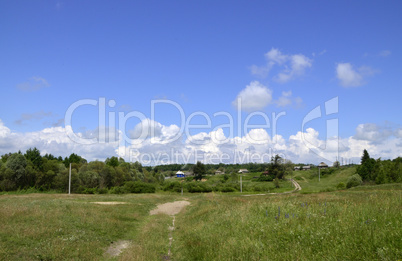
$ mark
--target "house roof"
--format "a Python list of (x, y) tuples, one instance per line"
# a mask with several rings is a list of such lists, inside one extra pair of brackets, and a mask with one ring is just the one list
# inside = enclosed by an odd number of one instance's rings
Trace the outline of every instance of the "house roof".
[(179, 171), (175, 174), (185, 174), (181, 171)]

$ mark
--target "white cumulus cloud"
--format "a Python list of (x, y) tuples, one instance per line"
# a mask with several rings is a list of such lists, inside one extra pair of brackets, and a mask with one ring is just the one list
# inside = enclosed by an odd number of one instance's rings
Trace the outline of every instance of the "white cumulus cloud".
[(281, 83), (285, 83), (296, 77), (304, 74), (306, 69), (313, 66), (312, 65), (313, 60), (302, 54), (293, 54), (295, 55), (283, 54), (279, 49), (273, 48), (263, 56), (266, 58), (267, 64), (263, 66), (252, 65), (250, 69), (252, 74), (262, 77), (266, 77), (271, 70), (277, 65), (279, 72), (275, 77), (274, 75), (274, 80)]
[(272, 102), (272, 91), (261, 83), (257, 81), (253, 81), (244, 89), (238, 94), (236, 98), (232, 103), (236, 108), (241, 105), (241, 109), (247, 111), (252, 111), (261, 110)]
[(338, 63), (336, 67), (336, 75), (338, 79), (340, 84), (344, 87), (355, 87), (360, 86), (365, 84), (365, 78), (372, 75), (376, 73), (377, 71), (367, 66), (362, 66), (356, 69), (354, 68), (352, 64), (348, 63)]
[[(24, 151), (30, 148), (37, 147), (42, 154), (50, 153), (56, 156), (67, 156), (74, 152), (90, 161), (98, 159), (102, 160), (112, 156), (120, 156), (130, 161), (138, 161), (148, 165), (175, 163), (193, 163), (198, 160), (215, 164), (222, 163), (269, 162), (272, 155), (278, 154), (294, 163), (311, 163), (315, 164), (324, 161), (330, 164), (341, 157), (359, 163), (363, 149), (367, 149), (373, 158), (395, 158), (402, 155), (402, 132), (400, 127), (394, 127), (390, 128), (373, 124), (363, 124), (358, 126), (355, 135), (346, 138), (338, 137), (321, 138), (320, 133), (312, 128), (297, 132), (287, 138), (277, 134), (272, 136), (269, 129), (257, 128), (251, 129), (242, 136), (226, 135), (221, 128), (207, 132), (201, 132), (192, 136), (167, 141), (180, 130), (176, 125), (166, 126), (148, 119), (138, 126), (147, 130), (156, 127), (158, 135), (149, 135), (136, 144), (123, 143), (121, 137), (122, 131), (103, 127), (83, 133), (74, 133), (80, 139), (88, 139), (93, 138), (97, 141), (89, 145), (72, 140), (68, 135), (67, 131), (71, 126), (47, 128), (40, 131), (23, 133), (11, 131), (0, 119), (0, 155), (10, 152)], [(111, 132), (114, 138), (110, 138)]]

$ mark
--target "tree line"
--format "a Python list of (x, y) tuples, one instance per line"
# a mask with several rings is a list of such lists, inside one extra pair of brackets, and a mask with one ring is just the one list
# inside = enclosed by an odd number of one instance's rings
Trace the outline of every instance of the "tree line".
[(94, 161), (90, 162), (78, 155), (73, 153), (68, 157), (56, 157), (50, 154), (42, 156), (37, 148), (30, 148), (23, 155), (21, 152), (5, 154), (1, 156), (0, 165), (0, 191), (11, 191), (21, 189), (34, 188), (41, 191), (54, 190), (64, 192), (68, 190), (69, 168), (71, 162), (71, 169), (72, 191), (78, 193), (84, 193), (88, 190), (95, 189), (106, 190), (115, 187), (119, 187), (128, 182), (157, 183), (163, 182), (164, 176), (157, 169), (149, 171), (149, 168), (144, 168), (139, 162), (131, 163), (125, 162), (124, 159), (115, 157), (108, 158), (104, 161)]
[(402, 159), (401, 157), (391, 160), (383, 160), (380, 158), (377, 159), (371, 158), (367, 150), (364, 148), (363, 154), (361, 158), (361, 164), (357, 168), (356, 173), (360, 176), (363, 181), (368, 182), (375, 182), (376, 184), (380, 184), (398, 182), (402, 182)]

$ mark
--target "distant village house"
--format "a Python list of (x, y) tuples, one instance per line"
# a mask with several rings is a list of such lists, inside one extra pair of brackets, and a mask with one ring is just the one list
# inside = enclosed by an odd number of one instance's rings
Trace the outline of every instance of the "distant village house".
[(176, 174), (176, 177), (179, 178), (184, 178), (186, 176), (182, 171), (178, 171)]
[(328, 165), (326, 163), (322, 162), (318, 165), (318, 168), (322, 169), (323, 168), (328, 168)]

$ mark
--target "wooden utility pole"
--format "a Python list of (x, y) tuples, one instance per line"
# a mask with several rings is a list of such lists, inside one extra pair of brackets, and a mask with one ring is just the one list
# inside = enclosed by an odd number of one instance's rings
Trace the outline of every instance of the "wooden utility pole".
[(68, 193), (70, 196), (71, 192), (71, 164), (70, 162), (69, 171), (69, 186)]

